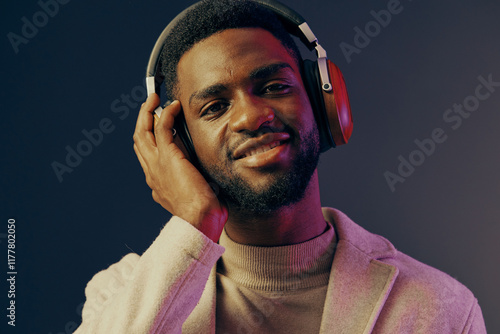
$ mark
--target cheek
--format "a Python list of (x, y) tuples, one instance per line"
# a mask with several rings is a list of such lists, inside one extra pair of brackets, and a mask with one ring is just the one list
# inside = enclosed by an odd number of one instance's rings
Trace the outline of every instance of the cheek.
[(304, 132), (309, 133), (313, 129), (317, 129), (317, 126), (314, 114), (307, 95), (299, 95), (289, 103), (287, 110), (282, 114), (288, 124), (296, 128), (300, 133)]
[(224, 138), (222, 130), (214, 126), (209, 126), (208, 123), (200, 122), (195, 122), (195, 124), (189, 124), (190, 132), (194, 147), (199, 160), (203, 163), (212, 164), (221, 162), (221, 158), (225, 158), (226, 147), (224, 144)]
[(302, 113), (304, 117), (304, 119), (307, 119), (307, 121), (316, 124), (314, 113), (312, 109), (312, 106), (308, 96), (304, 89), (301, 94), (299, 98), (301, 106), (303, 106), (302, 111)]
[(298, 97), (297, 103), (301, 106), (301, 110), (299, 111), (301, 119), (302, 120), (304, 129), (308, 132), (315, 131), (318, 129), (315, 116), (308, 96), (304, 89)]

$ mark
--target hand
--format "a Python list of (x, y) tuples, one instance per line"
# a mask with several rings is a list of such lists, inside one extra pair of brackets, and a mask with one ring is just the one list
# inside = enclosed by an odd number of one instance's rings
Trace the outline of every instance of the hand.
[(217, 242), (228, 217), (227, 207), (220, 202), (212, 189), (201, 174), (186, 157), (175, 143), (172, 131), (175, 117), (181, 112), (181, 105), (179, 101), (175, 101), (163, 110), (162, 115), (153, 132), (153, 114), (155, 109), (159, 104), (159, 98), (157, 94), (151, 94), (141, 107), (138, 118), (134, 135), (134, 150), (145, 173), (147, 185), (152, 189), (153, 199), (172, 214), (186, 220), (215, 242)]

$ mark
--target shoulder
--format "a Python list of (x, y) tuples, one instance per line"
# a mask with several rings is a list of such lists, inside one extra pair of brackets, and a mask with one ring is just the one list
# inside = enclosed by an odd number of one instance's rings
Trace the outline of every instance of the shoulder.
[[(409, 322), (413, 321), (411, 328), (426, 329), (428, 333), (443, 332), (468, 332), (467, 328), (475, 326), (484, 328), (484, 322), (477, 300), (471, 291), (457, 280), (444, 272), (423, 263), (397, 250), (390, 241), (383, 237), (369, 232), (349, 219), (346, 215), (336, 209), (324, 208), (323, 213), (326, 219), (334, 225), (339, 239), (347, 242), (366, 255), (371, 262), (376, 262), (391, 266), (397, 270), (397, 275), (380, 315), (384, 319), (391, 319), (399, 326), (404, 326), (405, 321)], [(481, 333), (484, 331), (478, 330), (470, 333)], [(386, 328), (386, 332), (392, 331)]]
[(445, 311), (451, 314), (460, 310), (467, 313), (477, 301), (472, 292), (465, 286), (457, 280), (444, 272), (423, 263), (403, 253), (398, 251), (396, 257), (384, 259), (383, 262), (396, 266), (399, 272), (391, 293), (391, 299), (396, 300), (400, 303), (416, 305), (420, 307), (425, 307), (427, 312), (441, 312)]
[(338, 210), (330, 208), (323, 208), (323, 212), (327, 220), (330, 220), (336, 231), (339, 240), (345, 241), (349, 243), (365, 254), (371, 259), (392, 265), (398, 268), (399, 273), (397, 282), (404, 285), (409, 284), (418, 286), (420, 284), (435, 286), (439, 289), (443, 289), (447, 287), (453, 290), (468, 289), (455, 279), (443, 272), (437, 269), (423, 263), (411, 257), (396, 249), (392, 243), (384, 237), (370, 232), (354, 222), (342, 212)]
[(399, 272), (380, 316), (384, 319), (404, 319), (410, 317), (414, 318), (414, 326), (429, 333), (441, 332), (480, 333), (486, 333), (482, 313), (477, 300), (471, 291), (456, 279), (445, 273), (421, 262), (401, 252), (397, 251), (396, 257), (384, 259), (383, 262), (397, 267)]
[(87, 285), (86, 290), (86, 295), (94, 295), (96, 291), (108, 290), (113, 291), (131, 277), (133, 270), (140, 258), (136, 253), (129, 253), (118, 262), (111, 265), (106, 269), (101, 271), (94, 275)]

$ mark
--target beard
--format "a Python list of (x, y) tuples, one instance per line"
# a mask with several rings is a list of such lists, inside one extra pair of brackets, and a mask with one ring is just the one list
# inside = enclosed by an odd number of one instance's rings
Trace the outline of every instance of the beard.
[(256, 214), (267, 214), (299, 201), (303, 198), (312, 176), (317, 167), (319, 158), (320, 147), (319, 142), (319, 135), (317, 129), (314, 128), (303, 136), (299, 153), (292, 162), (291, 168), (283, 173), (277, 174), (273, 181), (263, 186), (257, 187), (240, 175), (234, 172), (230, 167), (230, 163), (233, 159), (230, 151), (227, 152), (224, 164), (212, 165), (205, 164), (200, 161), (200, 166), (202, 174), (211, 184), (217, 195), (237, 211), (242, 212), (248, 212)]

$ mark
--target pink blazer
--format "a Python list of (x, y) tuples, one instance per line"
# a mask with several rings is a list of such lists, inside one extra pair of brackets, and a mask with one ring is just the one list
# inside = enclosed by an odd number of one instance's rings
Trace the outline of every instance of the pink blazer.
[[(320, 333), (366, 334), (371, 333), (389, 334), (420, 333), (424, 334), (462, 333), (481, 334), (486, 332), (481, 310), (475, 297), (466, 287), (445, 273), (419, 262), (396, 250), (388, 240), (363, 229), (338, 210), (324, 207), (323, 215), (336, 229), (338, 243), (333, 262), (323, 314)], [(75, 333), (121, 333), (215, 333), (216, 274), (214, 265), (224, 251), (223, 247), (212, 242), (188, 223), (177, 217), (173, 217), (147, 251), (141, 256), (130, 254), (117, 263), (94, 276), (87, 286), (86, 293), (87, 300), (82, 313), (82, 323)]]

